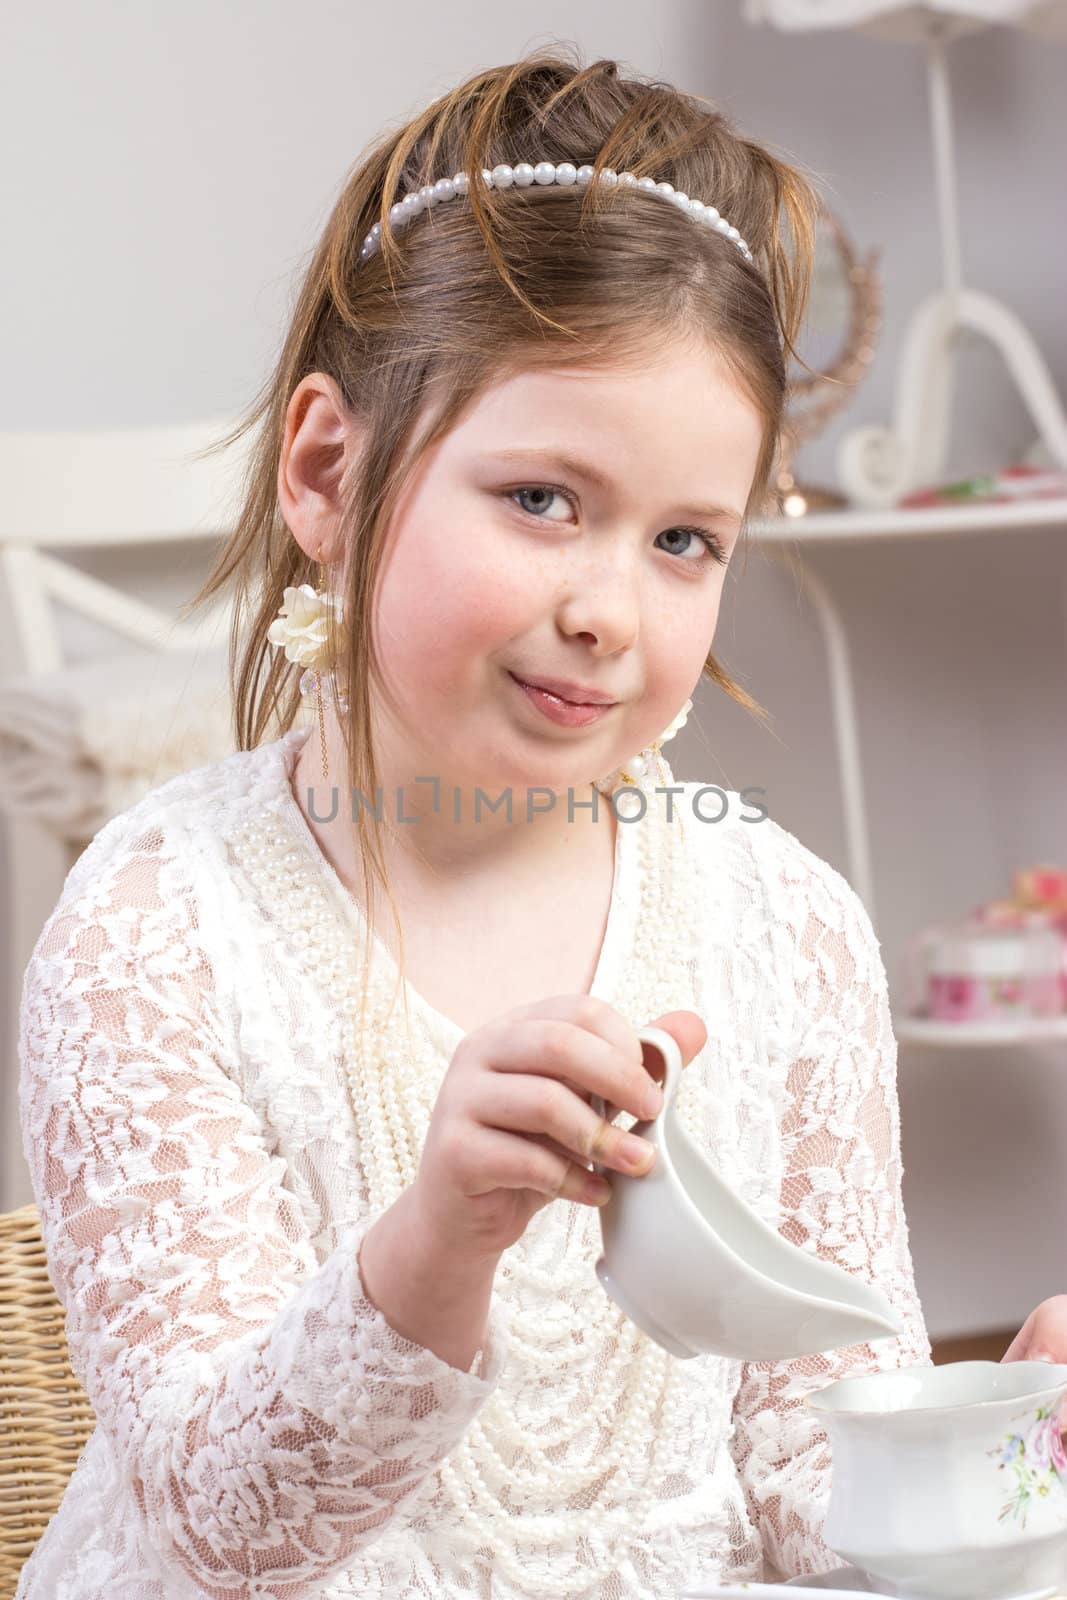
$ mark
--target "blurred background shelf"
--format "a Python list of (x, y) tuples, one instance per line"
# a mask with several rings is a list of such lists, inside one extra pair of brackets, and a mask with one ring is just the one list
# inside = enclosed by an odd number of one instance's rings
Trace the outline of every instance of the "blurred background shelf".
[(878, 928), (868, 810), (865, 792), (853, 664), (845, 618), (827, 583), (798, 546), (860, 544), (873, 541), (995, 534), (1016, 531), (1067, 528), (1067, 497), (991, 503), (974, 501), (950, 506), (876, 510), (845, 508), (813, 513), (794, 518), (757, 519), (749, 525), (755, 541), (765, 544), (773, 559), (788, 560), (803, 567), (804, 591), (813, 608), (822, 637), (827, 664), (844, 819), (849, 880), (866, 907), (873, 925)]
[(1001, 533), (1015, 529), (1067, 527), (1067, 497), (1051, 499), (993, 503), (971, 502), (954, 505), (914, 509), (858, 510), (849, 508), (813, 513), (798, 518), (782, 517), (754, 521), (750, 526), (755, 539), (771, 543), (792, 540), (827, 543), (831, 542)]
[(1067, 1015), (1041, 1019), (1006, 1020), (981, 1024), (954, 1023), (914, 1016), (900, 1016), (893, 1019), (894, 1033), (899, 1043), (910, 1043), (949, 1049), (980, 1046), (994, 1046), (1067, 1042)]
[[(858, 685), (857, 652), (868, 662), (865, 622), (845, 596), (856, 596), (867, 570), (883, 586), (896, 554), (912, 553), (909, 568), (932, 559), (942, 583), (946, 565), (1008, 563), (1017, 574), (1014, 600), (996, 620), (996, 651), (986, 670), (997, 675), (995, 704), (1005, 716), (1033, 696), (1039, 660), (1062, 687), (1062, 653), (1049, 652), (1049, 625), (1063, 627), (1051, 598), (1064, 580), (1060, 530), (1067, 530), (1067, 498), (874, 510), (849, 507), (752, 523), (751, 536), (767, 559), (788, 569), (791, 591), (801, 592), (819, 631), (826, 671), (845, 834), (844, 872), (866, 907), (889, 964), (891, 1012), (901, 1059), (900, 1092), (906, 1156), (905, 1193), (916, 1241), (916, 1263), (932, 1334), (934, 1362), (1001, 1359), (1027, 1311), (1044, 1296), (1063, 1291), (1063, 1273), (1027, 1264), (1031, 1254), (1047, 1257), (1064, 1223), (1055, 1177), (1067, 1131), (1067, 1114), (1062, 1111), (1062, 1069), (1067, 1066), (1067, 1016), (971, 1025), (912, 1015), (897, 987), (892, 937), (877, 915), (876, 868), (884, 873), (886, 899), (900, 923), (902, 897), (916, 902), (912, 933), (931, 912), (919, 882), (893, 882), (901, 844), (899, 830), (885, 836), (884, 865), (870, 810), (886, 768), (878, 747), (889, 735)], [(955, 729), (969, 717), (969, 685), (903, 706), (916, 766), (905, 756), (900, 771), (901, 804), (916, 798), (923, 785), (922, 755), (932, 741), (954, 742)], [(947, 853), (955, 847), (964, 814), (992, 805), (987, 792), (968, 792), (963, 807), (936, 813), (932, 802), (914, 825), (935, 834)], [(936, 649), (929, 608), (913, 616), (905, 583), (893, 600), (895, 624), (910, 653)], [(1042, 1199), (1023, 1205), (1013, 1170), (1019, 1158), (1034, 1163), (1033, 1192)], [(1024, 804), (1062, 817), (1062, 786), (1054, 782), (1044, 800), (1033, 795)], [(994, 891), (976, 883), (972, 896), (957, 874), (954, 898), (962, 909)], [(1035, 746), (1006, 738), (1004, 749), (1022, 761)], [(1032, 613), (1017, 598), (1030, 584), (1041, 588)], [(1062, 747), (1061, 723), (1048, 723), (1048, 739)], [(964, 769), (978, 783), (998, 776), (973, 767)], [(932, 793), (945, 794), (943, 760)]]

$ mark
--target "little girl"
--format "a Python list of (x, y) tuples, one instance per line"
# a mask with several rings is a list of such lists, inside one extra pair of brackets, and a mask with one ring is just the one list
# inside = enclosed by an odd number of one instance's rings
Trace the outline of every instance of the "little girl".
[[(102, 828), (71, 872), (26, 970), (21, 1009), (22, 1133), (73, 1364), (99, 1422), (17, 1588), (20, 1600), (340, 1599), (671, 1600), (690, 1585), (824, 1572), (842, 1564), (822, 1542), (831, 1455), (805, 1396), (845, 1374), (930, 1360), (902, 1212), (894, 1043), (880, 949), (866, 911), (843, 877), (735, 791), (674, 781), (660, 746), (682, 723), (701, 675), (762, 715), (710, 654), (725, 575), (750, 516), (769, 506), (787, 371), (808, 288), (817, 200), (806, 180), (699, 100), (559, 50), (476, 75), (375, 146), (348, 178), (308, 272), (275, 376), (243, 429), (263, 422), (235, 532), (198, 601), (234, 583), (235, 754), (164, 784)], [(793, 1242), (883, 1288), (906, 1331), (892, 1340), (779, 1363), (672, 1357), (619, 1310), (596, 1282), (605, 1169), (632, 1172), (623, 1129), (657, 1110), (659, 1065), (635, 1032), (652, 1021), (672, 1032), (687, 1064), (676, 1112), (737, 1192)]]

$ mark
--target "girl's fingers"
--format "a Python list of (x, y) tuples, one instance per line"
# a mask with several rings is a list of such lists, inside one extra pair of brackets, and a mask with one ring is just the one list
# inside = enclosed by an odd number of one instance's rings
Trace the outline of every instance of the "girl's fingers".
[(1057, 1363), (1067, 1363), (1067, 1293), (1047, 1298), (1029, 1316), (1003, 1359), (1047, 1360)]
[[(541, 1002), (517, 1010), (518, 1027), (509, 1019), (472, 1034), (458, 1047), (462, 1049), (484, 1034), (488, 1037), (482, 1047), (497, 1075), (536, 1073), (572, 1087), (588, 1105), (594, 1093), (606, 1098), (612, 1091), (632, 1098), (632, 1113), (639, 1115), (651, 1089), (650, 1075), (642, 1063), (639, 1042), (623, 1018), (606, 1003), (589, 997), (563, 997), (558, 1001)], [(589, 1023), (547, 1013), (547, 1007), (558, 1004), (569, 1006), (577, 1019), (590, 1018)], [(580, 1088), (566, 1069), (580, 1073)]]
[(1032, 1312), (1015, 1336), (1001, 1360), (1005, 1362), (1026, 1359), (1026, 1354), (1029, 1347), (1030, 1333), (1034, 1320), (1034, 1316)]
[[(587, 1168), (591, 1162), (626, 1171), (638, 1171), (627, 1162), (624, 1130), (608, 1127), (584, 1098), (574, 1097), (562, 1082), (555, 1082), (540, 1075), (510, 1075), (506, 1082), (498, 1078), (483, 1089), (476, 1121), (486, 1128), (519, 1134)], [(638, 1141), (643, 1160), (654, 1159), (654, 1153), (646, 1141)]]

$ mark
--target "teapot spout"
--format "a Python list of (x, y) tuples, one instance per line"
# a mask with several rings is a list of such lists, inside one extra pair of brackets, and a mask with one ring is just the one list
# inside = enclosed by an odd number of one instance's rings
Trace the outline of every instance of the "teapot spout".
[(791, 1243), (767, 1223), (730, 1188), (679, 1121), (673, 1118), (665, 1119), (661, 1153), (708, 1231), (764, 1283), (766, 1296), (788, 1298), (796, 1322), (794, 1343), (806, 1346), (795, 1353), (812, 1354), (853, 1344), (898, 1336), (905, 1329), (881, 1288)]

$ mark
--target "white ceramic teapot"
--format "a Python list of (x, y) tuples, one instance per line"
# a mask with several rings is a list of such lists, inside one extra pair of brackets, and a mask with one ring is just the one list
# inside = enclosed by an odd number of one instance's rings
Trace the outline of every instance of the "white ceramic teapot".
[[(656, 1119), (635, 1124), (633, 1131), (654, 1145), (658, 1154), (651, 1170), (637, 1178), (595, 1165), (612, 1186), (613, 1196), (600, 1210), (603, 1252), (595, 1267), (607, 1295), (644, 1331), (670, 1353), (685, 1359), (706, 1352), (751, 1361), (787, 1359), (899, 1334), (902, 1329), (883, 1293), (871, 1284), (788, 1242), (731, 1190), (681, 1124), (672, 1105), (684, 1069), (678, 1044), (668, 1032), (649, 1026), (637, 1032), (640, 1039), (655, 1046), (664, 1058), (663, 1105)], [(602, 1117), (607, 1114), (604, 1099), (593, 1095), (591, 1103)]]

